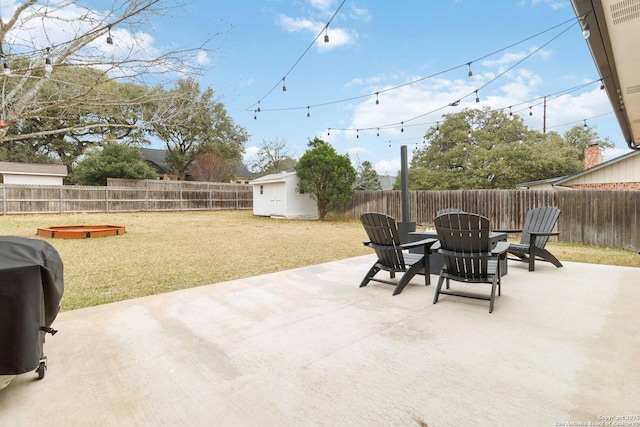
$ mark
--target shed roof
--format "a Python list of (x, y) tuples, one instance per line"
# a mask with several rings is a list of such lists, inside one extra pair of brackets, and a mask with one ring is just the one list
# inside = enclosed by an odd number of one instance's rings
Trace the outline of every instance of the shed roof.
[(296, 175), (296, 172), (281, 172), (281, 173), (265, 175), (265, 176), (255, 179), (249, 182), (249, 184), (262, 184), (267, 183), (284, 182), (289, 178)]
[(0, 162), (0, 174), (34, 175), (51, 176), (57, 176), (66, 177), (68, 173), (66, 165), (50, 164), (18, 163), (18, 162)]

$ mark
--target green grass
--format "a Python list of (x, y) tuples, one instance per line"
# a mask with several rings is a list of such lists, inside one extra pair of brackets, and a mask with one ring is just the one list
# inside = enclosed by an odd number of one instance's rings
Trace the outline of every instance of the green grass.
[[(69, 310), (197, 286), (322, 263), (372, 253), (361, 244), (367, 237), (358, 220), (309, 221), (278, 220), (253, 216), (251, 211), (220, 211), (212, 212), (132, 213), (72, 215), (38, 215), (4, 216), (0, 217), (0, 235), (36, 237), (37, 228), (58, 225), (89, 225), (108, 224), (126, 226), (125, 235), (91, 239), (47, 239), (59, 252), (64, 264), (65, 293), (62, 302), (62, 310)], [(549, 243), (551, 250), (560, 260), (640, 267), (640, 256), (634, 251), (555, 243)]]

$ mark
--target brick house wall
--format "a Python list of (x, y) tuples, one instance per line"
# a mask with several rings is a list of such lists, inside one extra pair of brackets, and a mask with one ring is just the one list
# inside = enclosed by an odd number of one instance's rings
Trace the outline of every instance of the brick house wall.
[(596, 144), (592, 144), (584, 150), (584, 169), (588, 169), (594, 166), (596, 166), (602, 163), (602, 151), (600, 147)]
[(622, 183), (613, 183), (591, 184), (576, 184), (572, 186), (572, 188), (582, 190), (607, 190), (630, 191), (640, 191), (640, 182), (624, 182)]

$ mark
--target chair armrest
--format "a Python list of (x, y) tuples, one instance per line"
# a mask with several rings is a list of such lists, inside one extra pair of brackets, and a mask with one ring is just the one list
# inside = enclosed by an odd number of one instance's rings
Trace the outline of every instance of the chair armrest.
[(516, 233), (520, 233), (524, 230), (520, 229), (499, 229), (495, 230), (491, 230), (491, 231), (496, 232), (508, 233), (509, 234)]
[(533, 231), (528, 233), (532, 236), (559, 236), (560, 234), (560, 232), (539, 232)]
[(499, 257), (503, 255), (508, 251), (509, 247), (509, 243), (508, 242), (500, 241), (502, 242), (497, 242), (496, 246), (492, 249), (492, 252), (491, 252), (493, 256), (497, 256)]
[(419, 241), (402, 244), (401, 243), (400, 248), (405, 249), (410, 249), (416, 247), (423, 246), (427, 246), (425, 247), (430, 248), (434, 243), (438, 242), (438, 239), (430, 238), (426, 238), (428, 239), (419, 240)]

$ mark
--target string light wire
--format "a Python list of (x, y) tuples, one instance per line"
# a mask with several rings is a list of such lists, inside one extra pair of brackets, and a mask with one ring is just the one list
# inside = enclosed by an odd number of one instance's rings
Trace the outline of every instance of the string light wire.
[[(429, 79), (469, 66), (468, 64), (480, 61), (512, 48), (570, 23), (572, 24), (556, 36), (542, 46), (543, 48), (574, 26), (580, 21), (572, 18), (544, 30), (477, 58), (463, 63), (411, 81), (395, 86), (384, 89), (381, 89), (371, 93), (315, 104), (309, 104), (307, 105), (313, 108), (323, 107), (375, 96), (419, 83), (425, 80)], [(308, 108), (306, 104), (303, 106), (299, 106), (276, 108), (263, 108), (262, 111), (267, 112), (289, 111)], [(267, 94), (262, 97), (258, 103), (264, 99), (280, 85), (279, 81)], [(477, 90), (482, 89), (491, 83), (499, 77), (506, 73), (506, 71), (484, 85), (480, 86)], [(530, 57), (542, 48), (539, 48), (517, 63), (514, 67)], [(253, 112), (255, 103), (245, 110)], [(311, 47), (322, 33), (321, 31), (312, 42)], [(302, 56), (294, 65), (298, 63)], [(293, 66), (288, 73), (294, 68)]]

